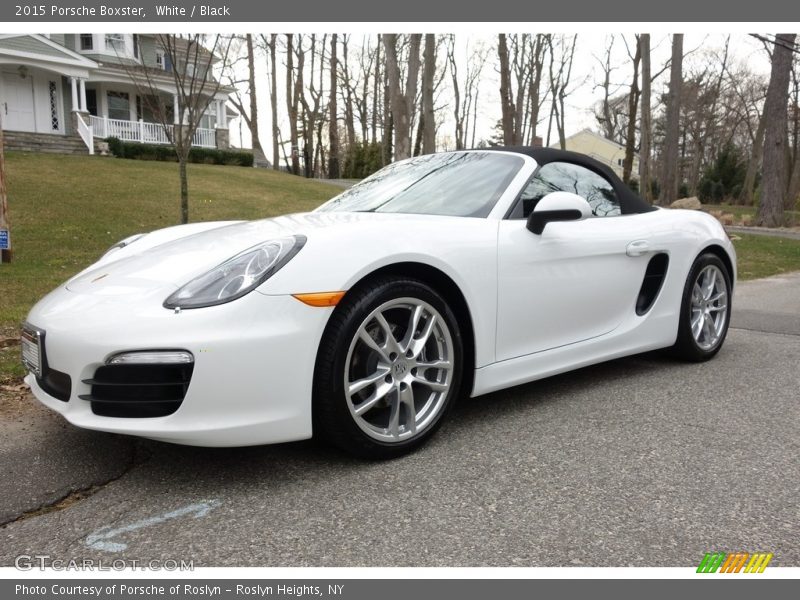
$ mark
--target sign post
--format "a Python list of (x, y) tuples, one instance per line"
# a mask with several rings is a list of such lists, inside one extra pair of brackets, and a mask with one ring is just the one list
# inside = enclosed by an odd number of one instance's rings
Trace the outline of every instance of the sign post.
[(10, 226), (8, 214), (8, 209), (5, 166), (4, 148), (3, 125), (0, 120), (0, 263), (10, 263), (12, 256), (10, 233)]

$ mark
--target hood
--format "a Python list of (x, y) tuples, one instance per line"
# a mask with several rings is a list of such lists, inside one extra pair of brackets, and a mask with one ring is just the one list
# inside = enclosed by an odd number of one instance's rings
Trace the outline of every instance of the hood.
[(320, 212), (295, 214), (251, 222), (232, 222), (196, 224), (165, 229), (151, 233), (122, 249), (113, 251), (66, 283), (66, 288), (72, 292), (105, 295), (122, 295), (158, 289), (167, 292), (174, 290), (239, 253), (262, 242), (295, 234), (304, 234), (312, 241), (316, 231), (356, 227), (365, 221), (390, 218), (414, 218), (414, 215), (397, 215), (368, 213)]

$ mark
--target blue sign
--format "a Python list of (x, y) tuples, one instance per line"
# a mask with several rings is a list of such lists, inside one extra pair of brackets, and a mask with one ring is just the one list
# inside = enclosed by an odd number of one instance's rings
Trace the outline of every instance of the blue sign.
[(0, 250), (6, 250), (10, 249), (10, 239), (8, 230), (0, 230)]

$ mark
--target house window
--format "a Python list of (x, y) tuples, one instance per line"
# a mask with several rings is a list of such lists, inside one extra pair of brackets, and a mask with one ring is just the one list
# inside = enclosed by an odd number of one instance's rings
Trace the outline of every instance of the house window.
[(89, 33), (88, 34), (84, 33), (85, 34), (80, 34), (80, 49), (84, 51), (93, 49), (93, 34)]
[(216, 123), (217, 119), (215, 109), (214, 111), (216, 105), (213, 102), (206, 110), (200, 120), (198, 125), (200, 128), (213, 129), (216, 127)]
[(138, 34), (133, 34), (132, 38), (133, 42), (133, 53), (134, 57), (138, 59), (139, 57), (139, 43)]
[(106, 33), (105, 38), (106, 50), (112, 50), (115, 52), (125, 52), (125, 47), (124, 34), (118, 33)]
[(108, 109), (108, 117), (112, 119), (126, 120), (130, 120), (130, 101), (129, 94), (124, 92), (116, 92), (110, 91), (107, 93)]
[(51, 129), (54, 131), (60, 131), (60, 126), (58, 106), (57, 85), (55, 81), (49, 81), (48, 87), (51, 118)]
[(157, 50), (156, 55), (156, 66), (160, 69), (164, 70), (165, 68), (165, 56), (163, 52)]

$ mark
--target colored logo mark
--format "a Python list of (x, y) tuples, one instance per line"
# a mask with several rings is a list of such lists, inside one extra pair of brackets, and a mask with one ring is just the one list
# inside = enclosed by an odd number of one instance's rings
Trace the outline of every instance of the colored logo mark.
[(769, 563), (773, 557), (773, 553), (754, 553), (740, 552), (732, 553), (716, 552), (705, 554), (697, 569), (696, 573), (714, 573), (718, 572), (723, 573), (763, 573)]

